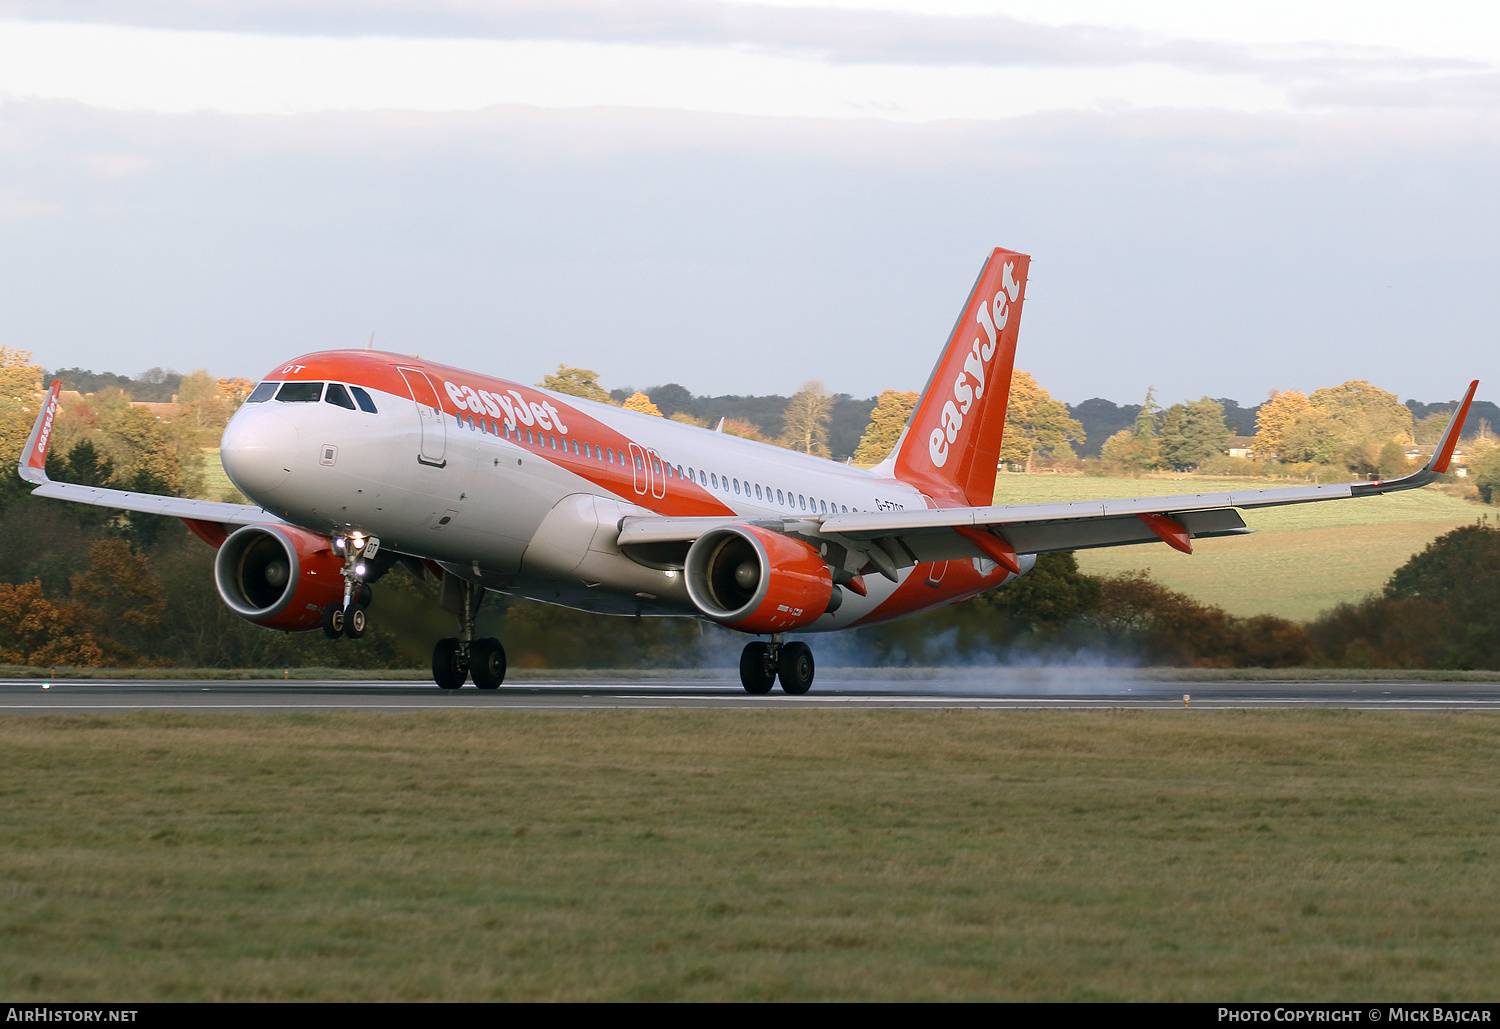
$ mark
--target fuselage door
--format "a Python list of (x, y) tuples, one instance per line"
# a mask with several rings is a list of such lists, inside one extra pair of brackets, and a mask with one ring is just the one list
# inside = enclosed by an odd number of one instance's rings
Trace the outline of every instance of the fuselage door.
[(421, 448), (418, 462), (438, 467), (445, 467), (446, 427), (436, 391), (423, 371), (416, 369), (400, 367), (399, 371), (406, 383), (419, 415), (421, 431)]
[(634, 478), (634, 492), (639, 495), (646, 495), (650, 489), (650, 474), (646, 454), (642, 447), (632, 442), (629, 447)]
[(664, 498), (666, 490), (664, 470), (659, 455), (653, 450), (648, 450), (647, 453), (652, 497), (659, 499)]

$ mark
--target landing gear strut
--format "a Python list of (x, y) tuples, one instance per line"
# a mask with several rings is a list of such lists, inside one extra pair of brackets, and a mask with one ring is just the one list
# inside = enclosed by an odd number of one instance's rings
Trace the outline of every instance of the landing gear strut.
[(432, 667), (434, 680), (442, 689), (460, 689), (471, 675), (476, 686), (481, 689), (495, 690), (503, 683), (507, 668), (506, 654), (500, 642), (495, 638), (473, 639), (478, 611), (485, 594), (484, 587), (445, 573), (442, 583), (441, 605), (455, 615), (459, 623), (460, 636), (440, 639), (434, 647)]
[(769, 694), (779, 676), (784, 693), (801, 696), (810, 690), (815, 674), (815, 664), (810, 647), (799, 641), (783, 644), (781, 634), (775, 634), (770, 642), (758, 641), (747, 644), (742, 653), (740, 661), (741, 680), (746, 692), (757, 695)]
[(394, 554), (380, 555), (380, 541), (374, 537), (364, 537), (357, 533), (349, 537), (340, 537), (334, 540), (335, 548), (344, 554), (345, 562), (343, 572), (345, 581), (344, 598), (342, 604), (330, 604), (324, 609), (322, 617), (323, 631), (328, 638), (336, 639), (343, 635), (356, 640), (364, 635), (367, 627), (367, 610), (373, 599), (373, 589), (366, 577), (377, 578), (387, 570), (395, 558)]

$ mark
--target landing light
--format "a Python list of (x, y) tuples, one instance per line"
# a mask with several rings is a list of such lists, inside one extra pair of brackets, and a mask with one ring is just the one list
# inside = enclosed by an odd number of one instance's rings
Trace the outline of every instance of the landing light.
[(365, 539), (362, 533), (356, 531), (352, 534), (351, 539), (352, 545), (356, 550), (364, 547)]
[(364, 575), (366, 571), (366, 567), (363, 563), (356, 565), (355, 569), (355, 573), (360, 576)]

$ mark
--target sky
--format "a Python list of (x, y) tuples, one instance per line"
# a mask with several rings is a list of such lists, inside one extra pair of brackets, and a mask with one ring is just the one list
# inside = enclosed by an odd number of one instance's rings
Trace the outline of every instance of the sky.
[(761, 0), (0, 0), (0, 344), (30, 350), (43, 365), (134, 373), (156, 366), (257, 378), (296, 354), (366, 344), (531, 382), (564, 363), (596, 369), (607, 388), (678, 382), (698, 393), (791, 393), (809, 378), (855, 396), (922, 387), (989, 248), (1019, 249), (1034, 258), (1016, 361), (1061, 400), (1228, 397), (1250, 406), (1277, 389), (1311, 390), (1357, 377), (1423, 402), (1452, 399), (1476, 376), (1489, 397), (1500, 277), (1500, 4), (1106, 2), (1102, 0)]

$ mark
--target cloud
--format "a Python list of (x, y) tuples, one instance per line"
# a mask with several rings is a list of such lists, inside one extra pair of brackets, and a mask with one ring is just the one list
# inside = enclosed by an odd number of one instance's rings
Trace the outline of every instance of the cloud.
[(1327, 83), (1302, 87), (1293, 91), (1292, 97), (1299, 106), (1326, 109), (1380, 108), (1387, 109), (1457, 109), (1494, 110), (1500, 106), (1500, 71), (1491, 71), (1480, 74), (1440, 76), (1413, 81), (1363, 81)]
[(372, 36), (584, 42), (753, 49), (773, 54), (841, 63), (947, 66), (1110, 66), (1151, 63), (1210, 73), (1265, 76), (1280, 81), (1348, 75), (1423, 74), (1484, 69), (1480, 62), (1422, 56), (1387, 48), (1327, 44), (1271, 47), (1166, 37), (1125, 28), (1090, 24), (1044, 25), (1005, 15), (935, 15), (901, 11), (786, 6), (707, 0), (332, 0), (309, 4), (303, 0), (0, 0), (0, 18), (124, 25), (160, 29), (199, 30), (309, 36)]
[[(42, 102), (0, 105), (0, 162), (10, 220), (0, 223), (0, 338), (34, 350), (45, 363), (125, 370), (169, 364), (253, 376), (298, 353), (364, 343), (373, 328), (382, 346), (536, 382), (560, 361), (598, 369), (610, 385), (677, 381), (703, 392), (788, 392), (809, 377), (863, 397), (885, 388), (920, 388), (986, 248), (1005, 244), (1034, 254), (1020, 364), (1060, 398), (1135, 401), (1154, 383), (1162, 397), (1229, 396), (1251, 404), (1272, 388), (1305, 390), (1358, 377), (1421, 399), (1444, 398), (1487, 359), (1497, 259), (1486, 242), (1500, 231), (1500, 206), (1489, 187), (1500, 146), (1494, 119), (1404, 111), (1305, 116), (1163, 111), (1047, 114), (1001, 122), (926, 123), (764, 118), (602, 108), (550, 111), (508, 105), (470, 113), (332, 112), (295, 116), (131, 113)], [(102, 154), (138, 173), (102, 179), (92, 161)]]
[(154, 161), (138, 154), (110, 153), (85, 154), (81, 159), (83, 165), (90, 174), (101, 179), (113, 179), (136, 175), (148, 171), (154, 167)]
[(0, 187), (0, 222), (8, 222), (56, 215), (62, 211), (61, 206), (31, 197), (14, 187)]

